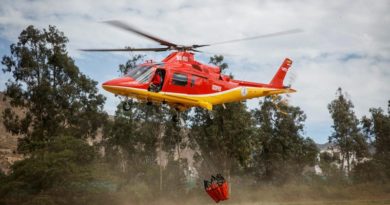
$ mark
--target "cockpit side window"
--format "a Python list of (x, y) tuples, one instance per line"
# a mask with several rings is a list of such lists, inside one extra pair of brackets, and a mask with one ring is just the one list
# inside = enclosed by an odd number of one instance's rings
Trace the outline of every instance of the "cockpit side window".
[(136, 81), (140, 83), (145, 83), (151, 80), (151, 76), (152, 78), (153, 70), (151, 65), (144, 66), (146, 65), (140, 65), (133, 69), (128, 72), (129, 73), (125, 75), (132, 78)]
[(153, 73), (154, 73), (153, 70), (154, 69), (148, 69), (148, 70), (136, 79), (136, 81), (140, 83), (144, 83), (149, 82), (151, 78)]
[(186, 86), (188, 81), (188, 78), (186, 74), (178, 73), (174, 73), (172, 79), (172, 84), (175, 85), (182, 86)]

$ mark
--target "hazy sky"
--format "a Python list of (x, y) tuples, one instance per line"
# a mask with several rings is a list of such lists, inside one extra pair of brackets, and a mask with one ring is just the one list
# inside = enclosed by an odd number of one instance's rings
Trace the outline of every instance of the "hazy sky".
[[(45, 29), (49, 25), (55, 25), (69, 38), (68, 51), (82, 71), (100, 83), (118, 76), (117, 68), (119, 63), (124, 63), (131, 54), (125, 53), (81, 53), (76, 49), (83, 48), (121, 47), (128, 46), (137, 47), (156, 46), (156, 43), (100, 23), (106, 20), (121, 20), (143, 30), (178, 44), (199, 44), (216, 42), (298, 28), (303, 29), (303, 33), (211, 47), (202, 50), (217, 54), (224, 54), (231, 73), (239, 79), (261, 82), (269, 82), (278, 67), (286, 56), (295, 61), (286, 81), (299, 91), (291, 95), (290, 102), (302, 108), (307, 115), (306, 128), (306, 136), (310, 136), (317, 142), (324, 143), (332, 131), (332, 122), (326, 106), (335, 96), (336, 89), (341, 86), (355, 105), (355, 111), (358, 117), (367, 115), (369, 107), (379, 107), (386, 108), (390, 95), (390, 0), (369, 1), (365, 0), (289, 1), (266, 0), (238, 1), (221, 0), (215, 1), (183, 1), (179, 0), (167, 1), (126, 0), (104, 1), (90, 0), (82, 1), (78, 0), (56, 1), (1, 0), (0, 15), (0, 55), (9, 54), (9, 44), (16, 42), (21, 30), (30, 25)], [(114, 112), (117, 101), (113, 95), (101, 90), (107, 98), (106, 109), (110, 114)], [(159, 60), (170, 53), (148, 53), (148, 58)], [(4, 89), (4, 84), (9, 76), (0, 73), (0, 90)], [(207, 63), (210, 54), (200, 54), (198, 60)], [(250, 108), (256, 107), (258, 101), (252, 100), (247, 103)]]

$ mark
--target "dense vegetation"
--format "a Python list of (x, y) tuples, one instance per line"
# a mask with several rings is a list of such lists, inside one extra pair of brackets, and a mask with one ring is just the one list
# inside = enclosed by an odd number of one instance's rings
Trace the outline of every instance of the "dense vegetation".
[[(371, 116), (358, 120), (353, 111), (353, 104), (339, 88), (328, 108), (334, 122), (333, 133), (328, 139), (339, 152), (339, 157), (322, 152), (318, 161), (319, 150), (310, 138), (304, 136), (305, 112), (300, 108), (289, 104), (280, 96), (264, 98), (255, 109), (249, 111), (244, 102), (226, 104), (226, 109), (222, 106), (215, 106), (213, 113), (197, 108), (183, 114), (184, 123), (171, 121), (174, 111), (167, 106), (147, 105), (132, 100), (129, 111), (123, 111), (120, 103), (112, 120), (103, 110), (105, 98), (98, 93), (97, 83), (80, 72), (66, 50), (67, 37), (53, 26), (43, 30), (29, 26), (20, 34), (18, 43), (10, 45), (10, 55), (2, 57), (3, 72), (12, 74), (12, 78), (7, 82), (5, 93), (14, 109), (7, 109), (1, 114), (8, 132), (21, 135), (17, 150), (25, 155), (25, 159), (15, 163), (9, 175), (0, 174), (0, 204), (111, 204), (152, 202), (159, 198), (176, 199), (198, 195), (202, 192), (201, 180), (219, 172), (226, 176), (231, 183), (233, 193), (266, 185), (281, 186), (291, 183), (312, 186), (335, 186), (364, 183), (371, 181), (388, 185), (390, 175), (390, 106), (387, 113), (380, 108), (370, 109)], [(142, 61), (143, 56), (135, 56), (118, 68), (122, 75)], [(192, 177), (194, 171), (188, 169), (189, 161), (183, 155), (184, 150), (192, 150), (194, 154), (192, 165), (196, 168), (199, 178)], [(210, 58), (210, 63), (221, 66), (224, 70), (228, 68), (221, 55)], [(318, 176), (308, 169), (318, 163), (322, 168), (324, 176)], [(86, 142), (96, 137), (99, 129), (103, 138), (92, 144)], [(15, 109), (24, 110), (23, 116), (14, 113)], [(375, 151), (369, 152), (369, 146), (373, 146)]]

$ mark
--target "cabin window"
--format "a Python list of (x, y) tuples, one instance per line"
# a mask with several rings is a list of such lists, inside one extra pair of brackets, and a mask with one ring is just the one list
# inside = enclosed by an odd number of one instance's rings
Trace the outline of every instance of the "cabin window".
[(192, 75), (190, 85), (192, 87), (200, 86), (204, 83), (203, 82), (207, 81), (207, 78), (203, 76), (196, 75)]
[(188, 85), (187, 84), (188, 78), (186, 74), (176, 73), (173, 74), (172, 83), (173, 85), (184, 86)]

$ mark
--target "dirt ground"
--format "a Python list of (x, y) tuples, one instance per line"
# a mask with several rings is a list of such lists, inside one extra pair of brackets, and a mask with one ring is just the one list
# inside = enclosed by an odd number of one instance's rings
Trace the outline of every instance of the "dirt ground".
[[(365, 184), (355, 185), (311, 185), (295, 184), (293, 183), (282, 186), (264, 186), (253, 188), (247, 188), (238, 189), (237, 186), (233, 189), (229, 200), (220, 202), (217, 204), (237, 205), (321, 205), (377, 205), (390, 204), (390, 185)], [(197, 204), (208, 205), (216, 204), (212, 200), (205, 192), (199, 192), (189, 197), (186, 201), (182, 199), (176, 200), (169, 199), (155, 202), (154, 204), (184, 204), (193, 205)]]
[(292, 202), (263, 202), (243, 203), (239, 203), (239, 205), (312, 205), (310, 204), (317, 205), (373, 205), (382, 204), (380, 205), (386, 204), (390, 204), (390, 199), (388, 200), (357, 200), (337, 201), (312, 201)]

